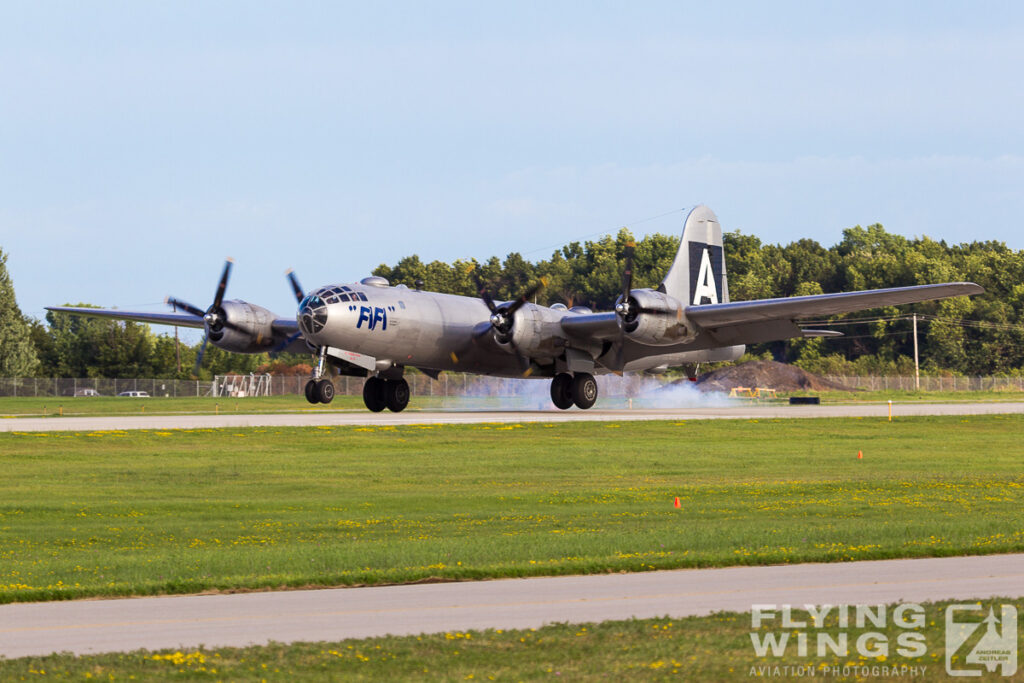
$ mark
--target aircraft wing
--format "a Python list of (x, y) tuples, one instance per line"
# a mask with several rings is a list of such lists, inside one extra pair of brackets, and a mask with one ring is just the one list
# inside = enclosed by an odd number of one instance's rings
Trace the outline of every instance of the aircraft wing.
[(615, 312), (604, 312), (602, 313), (576, 314), (569, 314), (561, 319), (560, 325), (567, 334), (578, 339), (591, 339), (610, 340), (622, 338), (618, 316)]
[(107, 318), (153, 324), (198, 328), (204, 328), (204, 322), (202, 318), (188, 313), (182, 313), (172, 312), (160, 313), (129, 311), (116, 309), (106, 309), (86, 307), (77, 307), (56, 306), (47, 308), (45, 310), (86, 316)]
[(691, 306), (685, 309), (686, 318), (706, 331), (720, 343), (746, 344), (777, 340), (801, 335), (802, 331), (796, 323), (797, 319), (834, 315), (868, 309), (914, 303), (938, 299), (979, 294), (985, 291), (979, 285), (967, 282), (959, 282), (806, 296)]
[(296, 318), (277, 318), (273, 321), (272, 325), (274, 332), (288, 335), (297, 334), (299, 333), (298, 323)]

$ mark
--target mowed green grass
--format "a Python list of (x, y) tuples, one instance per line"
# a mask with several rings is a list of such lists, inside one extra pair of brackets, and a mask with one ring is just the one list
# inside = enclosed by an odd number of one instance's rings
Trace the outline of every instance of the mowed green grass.
[(1024, 415), (897, 419), (836, 419), (319, 428), (0, 434), (0, 602), (103, 596), (328, 585), (344, 585), (719, 566), (1024, 551)]
[(157, 397), (143, 398), (110, 396), (88, 397), (0, 397), (0, 417), (10, 418), (25, 417), (57, 417), (118, 415), (211, 414), (295, 413), (312, 411), (327, 412), (334, 410), (365, 410), (361, 396), (338, 396), (328, 405), (308, 403), (303, 396), (295, 395), (237, 398), (191, 397)]
[[(319, 681), (323, 680), (388, 681), (400, 680), (481, 681), (565, 680), (569, 681), (646, 680), (733, 681), (749, 678), (859, 680), (878, 679), (949, 680), (945, 672), (944, 618), (947, 602), (921, 605), (923, 611), (908, 613), (898, 625), (890, 605), (884, 627), (875, 627), (869, 622), (858, 628), (852, 617), (847, 628), (839, 628), (834, 611), (819, 628), (804, 629), (809, 644), (807, 657), (798, 655), (796, 629), (781, 628), (777, 619), (753, 628), (751, 614), (720, 613), (705, 617), (667, 618), (580, 624), (558, 624), (536, 629), (471, 631), (414, 636), (231, 648), (148, 651), (84, 656), (56, 655), (0, 661), (0, 678), (7, 680), (70, 679), (129, 680)], [(752, 644), (752, 632), (761, 643), (769, 636), (788, 639), (784, 653), (758, 656)], [(961, 621), (980, 621), (991, 607), (1020, 603), (1015, 598), (978, 601), (977, 612), (961, 613)], [(846, 633), (849, 645), (845, 656), (826, 649), (818, 656), (818, 633), (825, 633), (836, 643)], [(975, 646), (976, 638), (953, 654), (957, 668), (978, 670), (978, 665), (964, 665), (965, 654)], [(982, 680), (1024, 680), (1024, 669), (1009, 679), (992, 674)], [(909, 649), (901, 639), (912, 633), (920, 648)], [(1018, 630), (1024, 633), (1024, 610), (1018, 609)], [(868, 632), (876, 634), (859, 647), (858, 638)], [(790, 666), (789, 675), (779, 672)]]

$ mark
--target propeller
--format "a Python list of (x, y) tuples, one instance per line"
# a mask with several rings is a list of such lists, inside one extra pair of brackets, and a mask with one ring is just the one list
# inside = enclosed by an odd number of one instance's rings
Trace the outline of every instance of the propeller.
[[(513, 340), (512, 333), (515, 312), (536, 295), (546, 284), (546, 278), (541, 278), (539, 283), (532, 286), (516, 299), (506, 304), (496, 305), (491, 295), (474, 273), (474, 277), (480, 297), (490, 311), (489, 326), (479, 325), (473, 336), (474, 341), (488, 332), (494, 330), (499, 341), (509, 344), (516, 356), (525, 376), (530, 375), (530, 361), (522, 354)], [(458, 358), (453, 352), (452, 356), (456, 363)]]
[(622, 293), (614, 309), (621, 319), (620, 332), (615, 355), (615, 370), (621, 374), (624, 363), (624, 351), (627, 331), (635, 329), (633, 325), (640, 314), (675, 316), (677, 312), (667, 310), (646, 308), (641, 306), (632, 295), (633, 273), (633, 260), (635, 252), (635, 243), (631, 241), (626, 244), (624, 251), (623, 284)]
[(194, 316), (202, 318), (205, 324), (204, 338), (195, 363), (194, 374), (198, 376), (199, 371), (209, 338), (211, 332), (219, 332), (225, 328), (245, 332), (244, 329), (228, 320), (226, 313), (222, 305), (234, 259), (228, 258), (226, 262), (215, 293), (214, 301), (205, 311), (185, 301), (171, 297), (166, 298), (166, 303), (177, 309), (183, 310)]
[(635, 250), (635, 242), (630, 242), (626, 244), (624, 255), (625, 259), (623, 271), (623, 289), (621, 297), (615, 306), (615, 311), (621, 319), (619, 339), (617, 345), (615, 359), (615, 370), (621, 373), (624, 365), (624, 354), (626, 335), (626, 327), (635, 321), (640, 312), (639, 307), (631, 297), (633, 273), (633, 258)]

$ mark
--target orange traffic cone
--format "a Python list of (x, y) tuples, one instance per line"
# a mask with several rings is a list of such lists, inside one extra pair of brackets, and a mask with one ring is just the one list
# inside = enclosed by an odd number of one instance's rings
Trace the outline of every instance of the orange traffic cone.
[(862, 451), (858, 451), (857, 458), (858, 460), (863, 459), (863, 455)]
[(681, 504), (678, 495), (674, 500), (674, 507), (677, 509), (681, 508)]

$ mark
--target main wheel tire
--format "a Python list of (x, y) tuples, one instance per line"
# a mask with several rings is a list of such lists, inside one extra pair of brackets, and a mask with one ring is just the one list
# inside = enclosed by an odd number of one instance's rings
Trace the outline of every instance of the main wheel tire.
[(566, 373), (561, 373), (556, 375), (552, 381), (550, 390), (552, 401), (557, 408), (563, 410), (569, 409), (574, 404), (572, 393), (572, 376)]
[(393, 412), (400, 412), (406, 408), (410, 399), (410, 389), (407, 381), (402, 378), (397, 380), (390, 380), (385, 382), (385, 400), (387, 408)]
[(335, 393), (335, 389), (333, 383), (330, 379), (320, 379), (316, 385), (316, 394), (319, 401), (324, 404), (328, 404), (333, 400)]
[(305, 386), (305, 396), (308, 402), (312, 404), (318, 403), (319, 399), (317, 395), (317, 391), (316, 380), (310, 379)]
[(598, 387), (593, 376), (587, 373), (577, 373), (573, 378), (571, 388), (573, 402), (581, 409), (590, 409), (595, 403), (598, 396)]
[(381, 412), (386, 407), (385, 392), (385, 382), (378, 377), (371, 377), (366, 380), (363, 389), (363, 397), (365, 406), (372, 412)]

